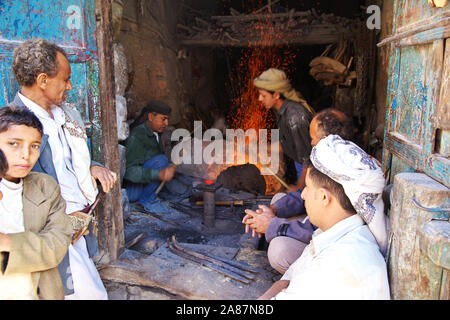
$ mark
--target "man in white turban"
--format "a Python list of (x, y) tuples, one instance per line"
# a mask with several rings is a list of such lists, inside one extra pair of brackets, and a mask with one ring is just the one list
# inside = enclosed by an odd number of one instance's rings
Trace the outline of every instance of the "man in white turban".
[(387, 237), (386, 219), (383, 209), (382, 193), (385, 183), (383, 173), (377, 162), (368, 155), (354, 143), (344, 140), (337, 135), (330, 135), (323, 139), (313, 148), (310, 158), (312, 164), (307, 167), (306, 186), (303, 190), (302, 194), (309, 220), (319, 228), (313, 233), (311, 242), (304, 250), (302, 255), (289, 268), (280, 280), (275, 283), (260, 299), (359, 299), (390, 299), (386, 264), (383, 255), (386, 251)]
[(255, 78), (253, 82), (259, 93), (258, 99), (266, 109), (274, 109), (276, 116), (276, 120), (277, 126), (280, 131), (280, 141), (282, 148), (284, 154), (294, 161), (297, 173), (297, 180), (299, 179), (302, 171), (302, 162), (308, 158), (311, 149), (309, 133), (309, 124), (315, 112), (308, 104), (301, 94), (292, 87), (284, 71), (274, 68), (270, 68), (262, 73), (259, 77)]

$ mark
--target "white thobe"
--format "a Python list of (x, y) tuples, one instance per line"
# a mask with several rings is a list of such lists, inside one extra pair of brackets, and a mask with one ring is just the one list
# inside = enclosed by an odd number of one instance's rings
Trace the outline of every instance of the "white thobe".
[(386, 264), (375, 239), (359, 215), (355, 215), (343, 220), (324, 232), (318, 228), (314, 233), (311, 242), (304, 250), (301, 256), (288, 269), (280, 280), (290, 280), (289, 286), (283, 291), (276, 295), (274, 299), (280, 300), (287, 299), (293, 300), (308, 299), (367, 299), (371, 300), (380, 299), (390, 299), (389, 287)]
[[(54, 119), (45, 110), (35, 103), (19, 93), (19, 96), (23, 102), (39, 119), (43, 125), (44, 133), (49, 136), (48, 140), (52, 153), (52, 158), (61, 191), (61, 195), (66, 202), (66, 214), (76, 211), (80, 211), (88, 205), (88, 201), (80, 189), (79, 184), (72, 165), (72, 160), (71, 151), (62, 127), (65, 122), (65, 118), (64, 113), (61, 108), (55, 106), (51, 110)], [(82, 236), (75, 244), (69, 245), (68, 252), (74, 287), (74, 294), (64, 297), (69, 300), (81, 299), (86, 300), (96, 300), (107, 299), (107, 293), (93, 262), (89, 257), (85, 240)]]

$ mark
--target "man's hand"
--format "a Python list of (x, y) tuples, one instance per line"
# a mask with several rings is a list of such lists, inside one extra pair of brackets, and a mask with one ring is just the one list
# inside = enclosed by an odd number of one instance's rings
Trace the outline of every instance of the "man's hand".
[(253, 211), (248, 209), (245, 210), (246, 216), (244, 217), (242, 222), (246, 225), (246, 233), (251, 228), (253, 232), (253, 237), (256, 231), (259, 237), (266, 232), (270, 222), (275, 216), (271, 208), (263, 205), (258, 205), (259, 209), (257, 211)]
[(108, 193), (113, 187), (117, 179), (117, 174), (111, 171), (110, 170), (100, 166), (95, 165), (90, 167), (91, 177), (92, 175), (94, 186), (96, 185), (95, 180), (99, 180), (101, 184), (102, 188), (105, 193)]
[(175, 165), (171, 165), (171, 166), (165, 168), (161, 170), (160, 169), (159, 177), (161, 181), (170, 181), (173, 177), (175, 173), (176, 166)]
[[(253, 220), (253, 216), (252, 215), (247, 213), (244, 217), (242, 221), (246, 226), (245, 227), (245, 233), (248, 233), (250, 230), (250, 225), (249, 225), (252, 220)], [(252, 237), (255, 237), (256, 235), (256, 231), (252, 229)], [(259, 210), (255, 211), (257, 212), (247, 209), (246, 212), (249, 211), (256, 213), (258, 213)], [(258, 233), (258, 238), (261, 238), (262, 235)]]
[(0, 233), (0, 252), (10, 252), (11, 248), (11, 242), (10, 237), (8, 234)]

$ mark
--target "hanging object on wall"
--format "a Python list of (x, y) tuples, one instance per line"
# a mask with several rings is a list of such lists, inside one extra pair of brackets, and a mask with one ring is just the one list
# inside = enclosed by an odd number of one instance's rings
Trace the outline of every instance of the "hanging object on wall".
[(446, 6), (448, 2), (448, 0), (428, 0), (428, 3), (433, 7), (435, 7), (442, 8)]
[(314, 58), (309, 65), (311, 68), (309, 72), (312, 77), (317, 81), (323, 81), (324, 85), (332, 85), (334, 84), (346, 86), (351, 86), (352, 80), (356, 78), (356, 72), (349, 70), (353, 61), (353, 57), (351, 56), (346, 66), (339, 61), (344, 60), (344, 54), (347, 48), (345, 43), (340, 43), (336, 49), (334, 58), (326, 56), (330, 50), (332, 45), (328, 46), (321, 56)]

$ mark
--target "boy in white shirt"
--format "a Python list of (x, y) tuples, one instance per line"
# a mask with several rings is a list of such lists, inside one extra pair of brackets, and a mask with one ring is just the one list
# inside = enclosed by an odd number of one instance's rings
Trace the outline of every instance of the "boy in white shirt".
[(40, 147), (43, 130), (40, 122), (34, 114), (25, 108), (13, 106), (0, 108), (0, 147), (5, 157), (6, 162), (1, 165), (4, 170), (0, 184), (1, 197), (0, 202), (0, 300), (7, 299), (64, 299), (64, 291), (57, 267), (66, 253), (72, 237), (72, 226), (69, 218), (65, 213), (65, 203), (60, 194), (60, 190), (55, 180), (46, 174), (30, 172), (38, 158), (40, 153)]

